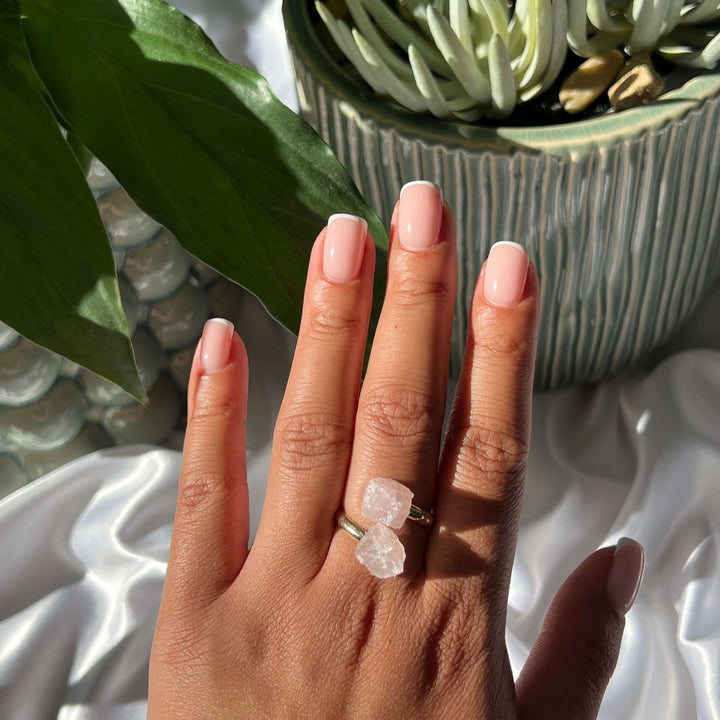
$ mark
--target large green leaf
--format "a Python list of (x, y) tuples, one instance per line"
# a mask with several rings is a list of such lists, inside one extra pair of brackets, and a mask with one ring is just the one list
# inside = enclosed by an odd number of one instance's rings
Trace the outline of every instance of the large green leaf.
[(39, 81), (33, 74), (20, 26), (18, 7), (14, 0), (0, 0), (0, 297), (0, 319), (30, 339), (110, 379), (142, 401), (147, 398), (136, 369), (126, 321), (122, 309), (112, 253), (92, 195), (73, 152), (63, 138), (55, 118), (44, 99)]
[(20, 0), (26, 18), (25, 31), (33, 62), (64, 119), (87, 147), (104, 162), (141, 207), (171, 230), (190, 252), (257, 295), (272, 315), (295, 332), (298, 328), (306, 268), (312, 241), (331, 213), (346, 212), (366, 217), (379, 249), (375, 307), (376, 316), (384, 289), (386, 232), (329, 148), (307, 125), (273, 96), (264, 78), (223, 59), (197, 25), (160, 0)]

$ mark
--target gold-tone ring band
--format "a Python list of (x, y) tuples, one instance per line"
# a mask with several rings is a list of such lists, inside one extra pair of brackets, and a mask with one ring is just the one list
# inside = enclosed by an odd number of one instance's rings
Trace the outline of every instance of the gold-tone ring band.
[(361, 527), (348, 518), (344, 512), (341, 511), (336, 514), (336, 521), (338, 525), (356, 540), (361, 540), (365, 534), (366, 531)]
[(433, 525), (434, 519), (432, 513), (421, 508), (415, 505), (411, 505), (410, 511), (408, 515), (409, 519), (425, 527), (429, 527)]

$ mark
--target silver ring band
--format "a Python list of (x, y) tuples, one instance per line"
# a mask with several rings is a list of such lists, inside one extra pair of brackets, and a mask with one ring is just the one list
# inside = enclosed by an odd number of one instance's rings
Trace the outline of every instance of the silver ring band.
[(366, 531), (361, 527), (348, 518), (344, 512), (339, 512), (336, 516), (336, 521), (339, 526), (355, 539), (359, 541), (364, 537)]

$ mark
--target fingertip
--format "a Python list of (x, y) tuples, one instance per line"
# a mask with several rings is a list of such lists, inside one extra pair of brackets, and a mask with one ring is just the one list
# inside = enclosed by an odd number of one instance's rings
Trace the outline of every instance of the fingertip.
[[(539, 720), (549, 717), (565, 720), (596, 717), (606, 687), (617, 663), (625, 622), (624, 613), (617, 608), (612, 593), (608, 591), (608, 582), (613, 574), (614, 559), (630, 544), (626, 543), (619, 547), (604, 547), (591, 554), (569, 575), (554, 597), (544, 619), (541, 631), (516, 685), (519, 715), (522, 720)], [(637, 594), (634, 583), (618, 581), (617, 596), (624, 609), (630, 595)], [(638, 564), (630, 556), (636, 552), (634, 543), (631, 552), (626, 551), (621, 561), (623, 580), (634, 574), (627, 569)]]
[(490, 257), (482, 266), (477, 279), (471, 307), (469, 327), (469, 338), (476, 338), (484, 334), (500, 339), (504, 338), (509, 339), (509, 347), (523, 346), (532, 349), (536, 345), (540, 306), (540, 291), (538, 274), (533, 263), (529, 261), (522, 283), (522, 289), (511, 302), (506, 302), (509, 291), (507, 287), (498, 288), (501, 297), (505, 302), (497, 301), (496, 297), (488, 297), (488, 286), (495, 285), (496, 279), (492, 279), (487, 275), (494, 270), (488, 267)]
[(617, 544), (614, 551), (612, 565), (607, 577), (606, 592), (608, 600), (615, 611), (624, 616), (630, 609), (634, 603), (641, 585), (644, 571), (645, 557), (644, 548), (637, 541), (623, 536)]
[(235, 386), (237, 392), (245, 395), (248, 381), (249, 366), (247, 352), (244, 343), (231, 322), (223, 318), (211, 318), (205, 323), (203, 334), (197, 344), (193, 359), (188, 386), (187, 400), (188, 404), (188, 422), (192, 419), (199, 394), (213, 394), (222, 389), (226, 390), (233, 387), (232, 382), (229, 386), (226, 382), (213, 379), (217, 375), (223, 375), (227, 372), (237, 374), (239, 381), (239, 387)]
[(488, 257), (482, 266), (476, 287), (476, 297), (494, 307), (510, 309), (516, 307), (527, 297), (528, 289), (528, 276), (530, 264), (529, 257), (526, 249), (518, 243), (507, 241), (500, 241), (492, 244)]
[[(314, 289), (318, 281), (326, 281), (333, 285), (343, 285), (359, 280), (364, 282), (368, 275), (373, 275), (376, 252), (374, 240), (366, 222), (363, 218), (343, 213), (337, 213), (329, 217), (327, 224), (318, 235), (313, 245), (308, 266), (305, 301), (308, 301), (308, 293)], [(335, 227), (330, 227), (335, 221)]]
[(200, 355), (201, 366), (204, 374), (209, 374), (223, 369), (229, 362), (234, 332), (234, 324), (224, 318), (211, 318), (205, 323), (200, 343), (201, 350)]
[(420, 180), (406, 183), (401, 190), (398, 205), (398, 215), (396, 220), (397, 238), (403, 248), (412, 252), (422, 252), (432, 248), (443, 239), (441, 234), (444, 212), (444, 200), (442, 191), (440, 187), (429, 181)]

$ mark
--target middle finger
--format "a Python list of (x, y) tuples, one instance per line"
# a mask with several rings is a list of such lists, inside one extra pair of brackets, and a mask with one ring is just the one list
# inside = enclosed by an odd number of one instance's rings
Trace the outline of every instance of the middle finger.
[[(414, 492), (413, 504), (430, 509), (433, 499), (444, 413), (456, 283), (456, 245), (453, 219), (439, 189), (430, 182), (414, 182), (404, 187), (393, 217), (387, 289), (358, 406), (352, 455), (344, 506), (348, 515), (365, 525), (369, 524), (361, 512), (363, 492), (369, 480), (375, 477), (391, 477)], [(427, 529), (407, 521), (400, 532), (408, 549), (406, 572), (414, 575)]]

